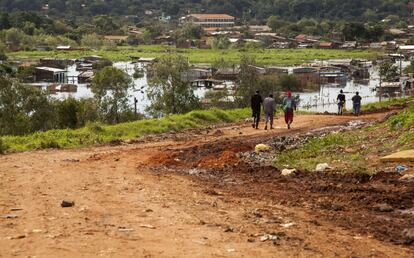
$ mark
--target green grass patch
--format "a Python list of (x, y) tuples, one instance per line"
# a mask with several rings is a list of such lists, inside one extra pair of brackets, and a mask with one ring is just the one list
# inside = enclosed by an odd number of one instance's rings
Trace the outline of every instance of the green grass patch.
[(414, 101), (414, 98), (412, 97), (407, 97), (403, 98), (397, 98), (389, 99), (384, 101), (371, 103), (363, 105), (361, 109), (362, 109), (362, 112), (372, 112), (380, 110), (384, 110), (394, 106), (403, 106), (407, 105), (408, 102), (413, 101)]
[(113, 61), (128, 61), (132, 57), (156, 58), (166, 54), (180, 54), (185, 56), (193, 63), (203, 63), (210, 64), (217, 60), (222, 59), (234, 63), (239, 63), (241, 55), (244, 54), (255, 57), (258, 63), (264, 65), (298, 65), (311, 62), (315, 60), (340, 59), (357, 58), (372, 59), (383, 53), (381, 51), (363, 50), (333, 50), (311, 49), (228, 49), (224, 50), (214, 49), (179, 49), (170, 46), (152, 45), (142, 45), (138, 46), (129, 46), (119, 47), (115, 50), (110, 50), (66, 51), (23, 51), (10, 53), (8, 54), (12, 59), (21, 58), (37, 59), (46, 57), (51, 58), (63, 58), (72, 59), (90, 55), (99, 55)]
[[(251, 109), (239, 109), (227, 110), (211, 109), (209, 110), (193, 111), (183, 115), (172, 115), (164, 118), (143, 120), (115, 125), (105, 125), (93, 123), (83, 128), (74, 130), (69, 129), (61, 130), (53, 130), (45, 132), (40, 132), (25, 136), (4, 136), (0, 142), (0, 153), (2, 149), (9, 151), (25, 151), (37, 149), (58, 148), (74, 148), (106, 143), (117, 140), (131, 140), (139, 138), (146, 135), (181, 131), (191, 128), (199, 128), (222, 123), (237, 122), (251, 116)], [(8, 146), (3, 148), (1, 146)]]
[[(387, 121), (364, 128), (340, 133), (332, 133), (324, 137), (313, 139), (299, 148), (283, 152), (277, 156), (273, 165), (279, 169), (289, 167), (303, 170), (314, 171), (317, 164), (322, 163), (327, 163), (333, 166), (338, 170), (343, 172), (364, 173), (371, 174), (375, 172), (379, 163), (379, 158), (387, 154), (400, 150), (410, 149), (414, 148), (414, 105), (410, 104), (407, 108), (403, 110), (396, 115), (389, 118)], [(411, 99), (397, 99), (391, 101), (371, 104), (371, 108), (380, 109), (389, 107), (395, 105), (402, 105)]]

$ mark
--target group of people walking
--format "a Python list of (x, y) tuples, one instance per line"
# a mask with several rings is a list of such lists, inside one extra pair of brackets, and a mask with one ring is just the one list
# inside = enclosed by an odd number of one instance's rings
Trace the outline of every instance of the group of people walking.
[[(276, 102), (272, 94), (271, 94), (263, 100), (262, 96), (261, 96), (259, 91), (256, 91), (254, 95), (251, 98), (251, 105), (253, 120), (252, 127), (259, 130), (259, 124), (261, 115), (262, 105), (265, 117), (265, 125), (264, 129), (268, 131), (268, 124), (272, 130), (273, 129), (275, 112), (277, 107)], [(293, 123), (294, 113), (297, 107), (297, 103), (292, 95), (291, 91), (288, 91), (282, 102), (282, 106), (284, 114), (285, 122), (288, 129), (291, 129), (291, 124)], [(353, 107), (353, 111), (354, 115), (359, 116), (361, 112), (361, 102), (362, 98), (357, 91), (356, 93), (352, 98)], [(342, 115), (345, 107), (346, 101), (346, 97), (342, 89), (337, 97), (338, 105), (338, 114)]]
[[(352, 98), (353, 108), (353, 114), (357, 116), (359, 116), (361, 112), (361, 103), (362, 97), (360, 96), (358, 90)], [(343, 111), (345, 107), (346, 101), (346, 97), (342, 89), (340, 92), (337, 97), (338, 105), (338, 114), (341, 115), (343, 114)]]
[[(276, 102), (272, 94), (271, 94), (263, 100), (262, 96), (261, 96), (259, 91), (255, 91), (257, 92), (252, 96), (251, 101), (251, 107), (252, 111), (253, 121), (252, 127), (259, 130), (259, 125), (261, 113), (262, 106), (263, 104), (263, 109), (265, 117), (265, 130), (268, 130), (268, 125), (270, 125), (270, 129), (273, 129), (274, 120), (274, 116), (276, 111)], [(294, 110), (296, 110), (296, 102), (293, 97), (291, 92), (289, 90), (283, 100), (283, 108), (285, 116), (285, 121), (288, 129), (290, 129), (293, 121), (294, 114)]]

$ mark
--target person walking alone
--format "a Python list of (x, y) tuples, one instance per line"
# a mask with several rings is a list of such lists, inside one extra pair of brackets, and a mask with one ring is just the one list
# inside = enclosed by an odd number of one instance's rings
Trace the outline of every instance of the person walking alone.
[(263, 102), (263, 100), (259, 92), (260, 91), (256, 91), (254, 95), (251, 98), (251, 107), (252, 111), (253, 121), (252, 127), (256, 129), (258, 129), (258, 125), (260, 120), (261, 110), (261, 106)]
[(342, 115), (343, 114), (343, 110), (345, 106), (346, 98), (343, 92), (343, 90), (340, 90), (340, 92), (337, 97), (338, 105), (338, 115)]
[(270, 121), (270, 129), (273, 129), (273, 124), (274, 116), (276, 108), (276, 103), (273, 97), (273, 94), (270, 94), (269, 97), (265, 98), (264, 102), (263, 102), (265, 117), (265, 130), (269, 129), (268, 128), (268, 124)]
[(290, 129), (293, 122), (294, 114), (294, 110), (296, 110), (296, 102), (292, 96), (292, 95), (291, 91), (288, 91), (286, 96), (283, 101), (283, 108), (285, 116), (285, 121), (287, 125), (287, 128)]
[(361, 112), (361, 103), (362, 97), (360, 96), (358, 91), (355, 93), (357, 94), (352, 97), (353, 107), (354, 114), (355, 116), (359, 116)]

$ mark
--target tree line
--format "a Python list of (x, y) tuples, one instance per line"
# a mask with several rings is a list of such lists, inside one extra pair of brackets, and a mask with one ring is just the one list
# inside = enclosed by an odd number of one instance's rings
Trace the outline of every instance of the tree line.
[[(48, 13), (51, 15), (71, 17), (88, 16), (93, 16), (105, 14), (116, 15), (133, 15), (139, 17), (144, 16), (145, 10), (151, 10), (175, 17), (182, 15), (189, 11), (196, 12), (203, 11), (213, 13), (226, 13), (245, 18), (264, 22), (270, 15), (276, 15), (286, 20), (299, 20), (304, 17), (311, 18), (335, 20), (346, 20), (367, 21), (374, 16), (380, 19), (384, 18), (389, 15), (396, 15), (401, 17), (405, 17), (409, 15), (410, 11), (407, 6), (408, 0), (366, 0), (362, 1), (358, 0), (312, 0), (179, 0), (175, 1), (153, 0), (73, 0), (69, 1), (63, 0), (48, 0)], [(46, 2), (42, 0), (4, 0), (0, 2), (0, 10), (8, 12), (17, 11), (41, 11)]]

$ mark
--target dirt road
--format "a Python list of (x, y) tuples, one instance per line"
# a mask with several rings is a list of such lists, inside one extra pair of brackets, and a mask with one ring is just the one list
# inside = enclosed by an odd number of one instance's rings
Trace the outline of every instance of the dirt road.
[[(76, 150), (50, 150), (13, 154), (0, 157), (0, 257), (262, 257), (413, 257), (414, 246), (398, 240), (401, 231), (414, 225), (412, 215), (397, 215), (395, 211), (386, 215), (365, 208), (378, 201), (391, 200), (400, 207), (413, 208), (412, 184), (399, 186), (395, 178), (383, 175), (372, 181), (362, 178), (351, 178), (347, 180), (334, 176), (301, 175), (291, 179), (282, 178), (273, 168), (253, 168), (236, 161), (231, 167), (219, 165), (221, 159), (236, 152), (250, 150), (259, 142), (276, 136), (295, 133), (304, 133), (315, 128), (341, 124), (354, 120), (354, 117), (304, 115), (298, 117), (291, 131), (277, 127), (274, 131), (254, 130), (247, 124), (233, 125), (219, 128), (199, 129), (162, 137), (153, 137), (141, 142)], [(374, 114), (357, 118), (367, 121), (381, 119), (386, 114)], [(75, 207), (62, 208), (60, 204), (64, 198), (75, 201)], [(189, 175), (195, 166), (206, 171), (203, 175)]]

